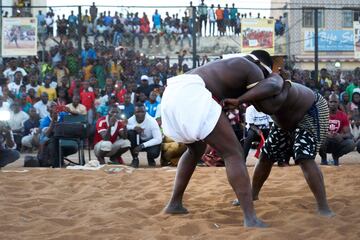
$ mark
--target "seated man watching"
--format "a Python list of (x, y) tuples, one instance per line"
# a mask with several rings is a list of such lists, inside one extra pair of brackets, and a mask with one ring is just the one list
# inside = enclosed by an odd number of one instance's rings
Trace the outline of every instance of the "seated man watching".
[(112, 105), (109, 110), (108, 115), (99, 118), (96, 123), (96, 129), (94, 143), (94, 153), (97, 158), (101, 164), (105, 164), (105, 157), (110, 157), (110, 161), (120, 163), (118, 164), (123, 164), (123, 159), (122, 161), (121, 155), (127, 151), (130, 147), (130, 141), (126, 137), (127, 135), (126, 126), (120, 118), (120, 110), (116, 105)]
[[(49, 115), (45, 117), (40, 120), (40, 143), (38, 157), (40, 166), (47, 167), (51, 166), (55, 168), (55, 167), (59, 167), (59, 161), (60, 163), (59, 154), (59, 143), (58, 139), (54, 137), (54, 130), (56, 123), (62, 122), (65, 115), (69, 114), (60, 110), (62, 110), (55, 102), (51, 102), (48, 108)], [(62, 146), (62, 156), (66, 157), (77, 152), (77, 146), (75, 143), (74, 145)]]
[(29, 116), (30, 118), (24, 122), (24, 135), (21, 140), (22, 145), (22, 149), (28, 148), (30, 151), (34, 147), (38, 147), (39, 143), (39, 123), (40, 125), (39, 117), (37, 113), (35, 108), (31, 107), (29, 110)]
[(327, 157), (327, 153), (331, 153), (334, 161), (334, 165), (337, 166), (339, 165), (339, 158), (348, 153), (354, 150), (355, 144), (352, 135), (350, 131), (350, 124), (347, 115), (339, 109), (339, 100), (336, 94), (332, 94), (329, 98), (329, 108), (330, 112), (329, 121), (329, 127), (327, 136), (324, 143), (321, 147), (319, 153), (321, 157), (321, 165), (328, 165)]
[[(3, 121), (0, 120), (0, 168), (1, 168), (15, 161), (20, 158), (20, 154), (16, 149), (16, 145), (12, 131), (7, 122)], [(4, 112), (0, 112), (1, 115)]]
[(139, 160), (138, 155), (141, 150), (147, 152), (147, 158), (149, 166), (156, 166), (155, 158), (157, 158), (160, 154), (162, 139), (161, 131), (156, 120), (147, 113), (144, 105), (138, 104), (135, 108), (135, 112), (133, 116), (128, 120), (128, 126), (127, 124), (128, 132), (128, 137), (131, 143), (131, 154), (133, 158), (131, 165), (133, 167), (138, 168), (139, 164)]
[(66, 110), (67, 112), (73, 115), (86, 115), (87, 113), (86, 107), (80, 103), (80, 96), (78, 95), (74, 95), (72, 98), (72, 103), (66, 105), (67, 109)]

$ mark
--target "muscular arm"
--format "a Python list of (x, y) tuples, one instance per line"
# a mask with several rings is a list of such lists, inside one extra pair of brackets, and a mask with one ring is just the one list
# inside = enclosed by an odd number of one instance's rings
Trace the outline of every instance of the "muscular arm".
[(288, 82), (285, 82), (282, 90), (279, 94), (265, 99), (260, 101), (254, 102), (253, 103), (253, 104), (257, 110), (265, 113), (270, 115), (276, 113), (281, 107), (286, 100), (288, 96), (289, 90), (291, 86), (292, 85)]
[(268, 78), (259, 81), (258, 79), (254, 81), (249, 80), (249, 84), (257, 82), (256, 86), (255, 86), (239, 97), (235, 99), (225, 99), (223, 103), (225, 108), (237, 108), (240, 104), (244, 103), (257, 102), (280, 94), (283, 88), (284, 82), (284, 80), (278, 75), (273, 73)]
[(260, 101), (278, 94), (282, 91), (284, 82), (282, 78), (277, 74), (273, 73), (267, 78), (263, 80), (258, 82), (256, 86), (252, 88), (238, 98), (239, 104), (245, 103), (252, 102)]

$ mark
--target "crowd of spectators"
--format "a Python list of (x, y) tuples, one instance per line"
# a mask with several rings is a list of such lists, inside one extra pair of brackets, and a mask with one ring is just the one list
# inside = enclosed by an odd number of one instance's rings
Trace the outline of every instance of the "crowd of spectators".
[[(51, 165), (56, 166), (59, 162), (56, 140), (52, 139), (55, 123), (61, 122), (65, 115), (84, 115), (91, 130), (97, 134), (101, 127), (110, 128), (114, 126), (110, 123), (104, 125), (100, 124), (99, 120), (109, 121), (111, 109), (115, 106), (120, 110), (112, 124), (119, 122), (118, 126), (126, 124), (122, 119), (128, 119), (129, 138), (133, 139), (128, 144), (135, 159), (134, 166), (137, 166), (136, 162), (138, 151), (148, 151), (149, 159), (149, 165), (154, 166), (154, 160), (160, 153), (161, 134), (159, 126), (160, 120), (160, 106), (161, 98), (167, 78), (180, 74), (189, 69), (186, 65), (170, 64), (170, 58), (153, 59), (128, 48), (119, 48), (95, 46), (87, 42), (79, 56), (71, 41), (66, 41), (36, 57), (2, 59), (0, 83), (0, 110), (11, 110), (9, 125), (14, 141), (12, 148), (22, 152), (39, 151), (39, 156), (44, 166)], [(106, 145), (94, 154), (104, 163), (104, 157), (112, 157), (111, 160), (121, 162), (119, 149), (114, 150), (116, 154), (106, 152)], [(118, 135), (112, 137), (99, 134), (95, 139), (89, 139), (88, 145), (92, 147), (103, 140), (116, 142)], [(138, 111), (140, 116), (146, 110), (146, 115), (142, 121), (137, 118), (132, 119)], [(133, 130), (140, 135), (139, 144), (135, 142)], [(76, 148), (63, 153), (67, 155), (76, 152)], [(52, 163), (44, 160), (44, 158), (57, 159)], [(144, 144), (142, 149), (135, 148), (140, 144)], [(138, 121), (135, 128), (130, 126)], [(149, 125), (149, 118), (154, 120)], [(151, 140), (155, 134), (156, 141)], [(154, 129), (154, 122), (158, 129)], [(144, 109), (138, 107), (144, 105)], [(46, 157), (48, 153), (52, 157)], [(44, 61), (39, 60), (44, 57)]]
[[(124, 48), (123, 43), (127, 37), (126, 32), (126, 19), (130, 19), (131, 25), (141, 31), (142, 23), (146, 24), (148, 29), (155, 29), (153, 41), (158, 44), (161, 29), (165, 26), (191, 30), (188, 14), (181, 20), (175, 15), (171, 18), (168, 13), (163, 21), (157, 10), (152, 17), (154, 25), (150, 27), (146, 14), (140, 19), (137, 13), (128, 15), (125, 19), (121, 14), (115, 13), (115, 19), (110, 12), (98, 15), (97, 8), (94, 4), (83, 16), (83, 34), (94, 34), (95, 39), (101, 36), (108, 40), (91, 43), (87, 40), (80, 52), (69, 38), (64, 38), (55, 46), (46, 51), (40, 51), (37, 57), (0, 59), (0, 111), (10, 110), (10, 120), (7, 127), (1, 126), (0, 137), (2, 149), (6, 146), (23, 152), (37, 150), (40, 159), (48, 159), (47, 154), (52, 154), (53, 162), (42, 161), (44, 166), (55, 166), (59, 163), (57, 142), (52, 138), (55, 122), (61, 122), (65, 115), (84, 115), (95, 139), (89, 138), (87, 145), (93, 147), (97, 158), (104, 164), (106, 156), (115, 162), (122, 163), (121, 154), (130, 149), (133, 159), (132, 165), (138, 167), (138, 151), (147, 151), (149, 165), (154, 167), (154, 160), (160, 153), (159, 135), (161, 126), (161, 98), (168, 78), (187, 72), (191, 69), (183, 61), (187, 51), (180, 51), (177, 63), (170, 63), (169, 57), (159, 58), (147, 56), (131, 46)], [(346, 73), (339, 70), (331, 72), (321, 68), (319, 80), (315, 80), (313, 72), (297, 69), (291, 70), (292, 80), (321, 93), (328, 101), (331, 96), (337, 96), (339, 108), (345, 115), (347, 120), (342, 122), (345, 127), (334, 126), (336, 119), (330, 124), (329, 138), (336, 136), (338, 140), (351, 138), (352, 144), (360, 149), (359, 125), (360, 83), (360, 67)], [(57, 28), (58, 34), (68, 35), (77, 30), (78, 18), (73, 13), (66, 19), (64, 15), (59, 21), (63, 21), (63, 27)], [(197, 8), (199, 20), (199, 29), (206, 28), (210, 9), (203, 2)], [(45, 25), (44, 32), (51, 34), (53, 25), (47, 25), (47, 20), (54, 17), (51, 11), (41, 18), (41, 11), (37, 17), (40, 23)], [(235, 22), (230, 20), (219, 25), (230, 27)], [(64, 155), (74, 153), (77, 149), (68, 148)], [(234, 130), (238, 129), (239, 120), (234, 119)], [(204, 55), (202, 65), (211, 61)], [(215, 30), (209, 21), (210, 33)], [(112, 128), (117, 128), (119, 134), (114, 134)], [(236, 10), (229, 9), (229, 16)], [(253, 131), (254, 139), (259, 131)], [(340, 158), (339, 154), (335, 154), (335, 158)], [(158, 129), (153, 126), (156, 121)], [(132, 24), (140, 21), (140, 25)], [(114, 30), (108, 31), (108, 26)], [(197, 66), (201, 65), (199, 58)], [(247, 150), (251, 143), (247, 143)]]
[[(62, 120), (65, 115), (85, 115), (91, 131), (98, 133), (102, 126), (106, 130), (116, 126), (125, 126), (124, 118), (129, 120), (128, 130), (140, 134), (140, 138), (136, 139), (132, 133), (120, 135), (125, 139), (129, 138), (129, 142), (122, 142), (121, 149), (114, 150), (103, 144), (95, 151), (99, 159), (104, 162), (104, 157), (111, 157), (112, 161), (121, 162), (121, 154), (129, 148), (134, 159), (133, 166), (138, 166), (137, 155), (139, 151), (148, 151), (149, 165), (154, 166), (153, 160), (159, 155), (159, 136), (161, 124), (161, 97), (166, 85), (166, 79), (184, 73), (190, 69), (186, 64), (182, 64), (179, 57), (179, 63), (170, 64), (170, 58), (151, 58), (130, 48), (118, 47), (94, 46), (90, 43), (85, 43), (80, 56), (70, 41), (65, 41), (49, 51), (42, 53), (37, 57), (2, 59), (0, 85), (0, 100), (2, 110), (7, 109), (11, 110), (9, 125), (14, 143), (12, 147), (24, 152), (38, 149), (40, 158), (44, 155), (43, 150), (50, 142), (53, 129), (52, 124)], [(335, 71), (331, 73), (325, 69), (321, 69), (318, 81), (313, 79), (313, 72), (296, 69), (292, 70), (292, 80), (320, 92), (328, 101), (332, 95), (338, 99), (338, 108), (346, 117), (346, 121), (340, 123), (345, 126), (339, 127), (336, 119), (330, 123), (329, 137), (334, 136), (334, 131), (343, 135), (344, 141), (352, 142), (353, 146), (347, 145), (347, 149), (353, 150), (356, 143), (359, 150), (359, 116), (360, 94), (359, 82), (360, 76), (360, 67), (350, 72)], [(113, 136), (110, 129), (108, 135), (98, 135), (96, 140), (89, 138), (88, 145), (92, 147), (103, 140), (117, 142), (119, 135)], [(119, 114), (115, 114), (117, 118), (110, 121), (113, 106), (117, 107)], [(144, 124), (151, 129), (138, 127), (148, 118), (154, 119), (151, 123)], [(57, 153), (57, 147), (56, 143), (52, 148), (51, 154)], [(77, 149), (70, 149), (67, 154), (75, 153)], [(149, 146), (147, 140), (155, 144)], [(156, 121), (158, 129), (153, 128)], [(43, 56), (45, 61), (40, 61)], [(135, 117), (137, 111), (139, 116)]]
[[(106, 11), (100, 12), (95, 3), (80, 16), (73, 11), (67, 16), (64, 14), (56, 16), (54, 10), (50, 7), (48, 13), (43, 13), (40, 9), (36, 15), (38, 26), (38, 35), (39, 43), (44, 45), (46, 40), (50, 37), (56, 36), (60, 38), (68, 38), (77, 41), (79, 33), (88, 40), (89, 36), (93, 36), (94, 45), (100, 38), (104, 45), (121, 46), (133, 47), (136, 41), (141, 49), (145, 38), (150, 48), (154, 46), (159, 47), (161, 38), (163, 38), (168, 47), (173, 43), (176, 45), (180, 44), (181, 49), (184, 45), (183, 41), (187, 38), (188, 46), (192, 46), (192, 32), (194, 31), (199, 36), (222, 36), (239, 35), (241, 32), (241, 19), (246, 18), (253, 18), (252, 13), (240, 13), (240, 11), (233, 2), (231, 7), (225, 4), (225, 6), (217, 5), (208, 5), (202, 0), (198, 6), (193, 6), (191, 1), (189, 6), (184, 11), (182, 16), (177, 13), (172, 15), (165, 11), (163, 15), (156, 9), (152, 12), (148, 11), (143, 13), (126, 11), (126, 14), (116, 11)], [(285, 25), (282, 17), (276, 20), (274, 29), (276, 35), (282, 35), (285, 29)], [(4, 12), (2, 17), (8, 17), (8, 13)], [(21, 14), (16, 14), (12, 16), (24, 16)], [(256, 18), (260, 18), (260, 13), (258, 13)]]

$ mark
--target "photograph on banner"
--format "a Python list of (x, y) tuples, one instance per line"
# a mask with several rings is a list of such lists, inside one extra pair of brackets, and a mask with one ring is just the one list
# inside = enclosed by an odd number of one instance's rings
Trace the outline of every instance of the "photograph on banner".
[(356, 58), (360, 58), (360, 22), (354, 22), (354, 52), (354, 57)]
[(37, 24), (35, 18), (3, 18), (2, 31), (2, 56), (22, 56), (37, 55)]
[(257, 18), (259, 19), (242, 19), (241, 23), (243, 31), (242, 30), (241, 51), (243, 53), (248, 53), (255, 49), (262, 49), (268, 52), (272, 55), (274, 54), (274, 19), (263, 19)]
[[(323, 30), (319, 32), (318, 43), (319, 51), (354, 51), (354, 35), (353, 30)], [(314, 35), (314, 31), (304, 31), (304, 51), (314, 51), (315, 47)]]

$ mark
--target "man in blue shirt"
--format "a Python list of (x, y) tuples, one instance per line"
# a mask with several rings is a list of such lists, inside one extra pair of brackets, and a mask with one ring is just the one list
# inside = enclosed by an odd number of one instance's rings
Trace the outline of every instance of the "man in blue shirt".
[(36, 15), (37, 19), (37, 25), (40, 26), (41, 26), (41, 22), (42, 24), (45, 20), (45, 15), (43, 15), (41, 10), (39, 10), (37, 17)]
[(159, 14), (157, 9), (156, 8), (154, 15), (153, 14), (152, 19), (154, 24), (154, 28), (159, 29), (160, 29), (161, 25), (161, 20), (162, 22), (161, 17), (161, 15)]
[(96, 53), (93, 48), (92, 48), (90, 43), (86, 43), (85, 42), (84, 47), (86, 49), (82, 50), (81, 54), (82, 64), (83, 68), (86, 64), (86, 61), (88, 58), (95, 59), (97, 58)]
[(227, 30), (230, 26), (230, 11), (228, 7), (228, 4), (225, 5), (227, 6), (225, 6), (223, 14), (224, 18), (224, 24), (225, 32), (227, 32)]
[(77, 20), (77, 16), (75, 16), (73, 11), (71, 11), (71, 14), (68, 18), (69, 27), (75, 27), (77, 23), (78, 19)]
[(110, 27), (108, 26), (112, 26), (113, 22), (113, 17), (112, 19), (110, 11), (108, 11), (108, 15), (106, 16), (104, 16), (104, 21), (103, 19), (104, 25)]
[(124, 96), (124, 103), (123, 107), (124, 105), (123, 113), (124, 113), (126, 118), (128, 119), (133, 116), (135, 108), (134, 104), (131, 103), (131, 93), (126, 93)]
[[(51, 114), (40, 120), (40, 145), (38, 157), (40, 166), (47, 167), (51, 166), (55, 168), (59, 166), (59, 145), (58, 140), (54, 136), (54, 129), (57, 122), (62, 122), (65, 115), (69, 115), (69, 113), (63, 111), (59, 112), (61, 110), (55, 102), (52, 102), (50, 105), (48, 111)], [(77, 152), (77, 144), (68, 145), (62, 147), (62, 155), (67, 156), (73, 154)]]
[(157, 108), (159, 104), (156, 100), (157, 96), (157, 94), (153, 91), (152, 91), (149, 96), (149, 100), (146, 100), (144, 104), (147, 112), (150, 116), (155, 118)]

